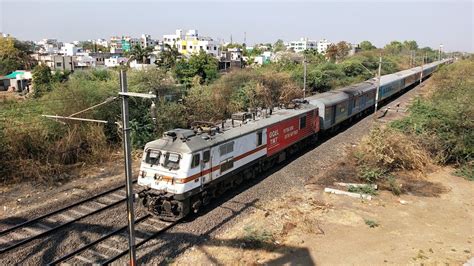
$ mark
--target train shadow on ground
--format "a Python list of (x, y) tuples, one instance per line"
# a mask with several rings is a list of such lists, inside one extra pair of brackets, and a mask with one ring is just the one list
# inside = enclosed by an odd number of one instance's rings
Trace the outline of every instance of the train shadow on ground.
[(270, 261), (264, 263), (270, 265), (294, 264), (296, 257), (299, 264), (306, 265), (315, 265), (307, 248), (298, 247), (283, 245), (278, 245), (272, 242), (263, 241), (248, 237), (224, 240), (212, 238), (210, 235), (218, 230), (248, 209), (257, 207), (258, 198), (248, 203), (238, 203), (239, 208), (235, 209), (226, 208), (232, 213), (200, 235), (195, 234), (178, 232), (174, 233), (168, 232), (161, 236), (159, 245), (151, 243), (142, 246), (149, 251), (142, 255), (139, 253), (140, 257), (138, 263), (146, 265), (152, 263), (156, 263), (154, 260), (158, 257), (162, 258), (160, 265), (167, 265), (176, 257), (195, 245), (207, 258), (211, 262), (216, 265), (222, 265), (222, 262), (208, 253), (203, 247), (224, 247), (233, 248), (241, 250), (256, 250), (270, 252), (277, 254), (276, 258)]

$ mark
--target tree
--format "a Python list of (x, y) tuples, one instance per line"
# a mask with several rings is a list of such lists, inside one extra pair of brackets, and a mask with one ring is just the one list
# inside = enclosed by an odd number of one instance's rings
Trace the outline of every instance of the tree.
[(201, 51), (197, 54), (191, 55), (188, 61), (184, 59), (179, 60), (176, 64), (175, 70), (175, 74), (178, 80), (183, 84), (189, 87), (192, 83), (193, 78), (197, 75), (200, 79), (200, 84), (209, 83), (214, 80), (218, 77), (218, 60), (211, 55), (204, 52), (205, 51)]
[(333, 44), (330, 44), (326, 50), (326, 52), (325, 53), (327, 58), (332, 61), (336, 61), (338, 50), (337, 45)]
[(392, 54), (398, 54), (402, 51), (403, 47), (403, 44), (401, 42), (397, 41), (392, 41), (384, 47), (384, 50), (389, 53)]
[(359, 48), (360, 47), (362, 51), (367, 51), (372, 50), (377, 48), (369, 41), (363, 41), (359, 44)]
[(51, 83), (53, 78), (51, 73), (51, 69), (48, 66), (44, 65), (38, 65), (33, 69), (32, 76), (34, 95), (35, 98), (41, 97), (45, 92), (47, 92), (51, 91)]
[(0, 74), (6, 74), (15, 70), (20, 69), (30, 69), (34, 64), (34, 62), (30, 55), (32, 48), (30, 44), (25, 42), (22, 42), (10, 37), (0, 37)]
[(108, 48), (104, 46), (100, 45), (97, 44), (89, 41), (82, 41), (84, 42), (80, 42), (80, 46), (85, 50), (88, 50), (94, 52), (108, 52)]
[(344, 41), (340, 41), (342, 42), (337, 43), (337, 54), (336, 52), (337, 57), (337, 61), (343, 60), (346, 56), (347, 57), (351, 49), (351, 45)]
[(178, 58), (179, 58), (180, 54), (177, 49), (176, 46), (170, 46), (169, 44), (165, 44), (164, 51), (161, 52), (158, 57), (156, 62), (155, 63), (158, 67), (163, 68), (166, 70), (169, 70), (175, 66)]
[(403, 43), (404, 48), (410, 51), (414, 51), (418, 49), (418, 45), (416, 41), (412, 40), (408, 41), (409, 40), (405, 40)]
[(274, 43), (273, 47), (273, 51), (275, 52), (284, 51), (286, 50), (286, 46), (283, 41), (284, 40), (279, 39)]
[(153, 47), (148, 47), (144, 48), (139, 44), (135, 44), (137, 45), (133, 46), (130, 52), (131, 58), (130, 56), (130, 60), (136, 60), (137, 62), (142, 64), (146, 62), (147, 59), (150, 55), (153, 50)]

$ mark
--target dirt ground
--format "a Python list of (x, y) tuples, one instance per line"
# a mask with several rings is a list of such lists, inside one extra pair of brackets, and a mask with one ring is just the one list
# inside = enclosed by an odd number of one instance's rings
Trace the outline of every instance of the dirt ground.
[(473, 256), (474, 244), (474, 183), (453, 175), (454, 169), (448, 167), (439, 169), (428, 175), (428, 181), (444, 185), (447, 191), (436, 197), (426, 197), (410, 195), (395, 196), (387, 191), (381, 191), (379, 195), (370, 201), (339, 195), (327, 194), (318, 186), (308, 185), (304, 193), (297, 195), (288, 194), (282, 198), (256, 208), (252, 214), (217, 238), (209, 240), (203, 245), (189, 250), (175, 261), (174, 265), (241, 264), (317, 264), (330, 265), (351, 264), (362, 265), (385, 264), (448, 264), (461, 265)]

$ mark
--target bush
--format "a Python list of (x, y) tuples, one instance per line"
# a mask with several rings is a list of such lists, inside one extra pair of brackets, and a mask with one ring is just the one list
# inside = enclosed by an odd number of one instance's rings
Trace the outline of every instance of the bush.
[(428, 156), (417, 142), (413, 139), (391, 128), (386, 127), (384, 128), (379, 127), (373, 129), (368, 136), (362, 140), (358, 153), (362, 154), (359, 160), (359, 164), (365, 167), (370, 167), (373, 172), (368, 171), (366, 174), (367, 178), (375, 178), (384, 172), (388, 172), (396, 170), (418, 170), (423, 171), (425, 167), (430, 161)]
[(435, 159), (438, 163), (448, 163), (463, 164), (473, 160), (474, 148), (474, 109), (472, 102), (474, 98), (474, 78), (472, 74), (474, 71), (474, 62), (470, 61), (462, 61), (444, 68), (433, 76), (431, 91), (431, 95), (427, 98), (417, 100), (410, 108), (410, 115), (402, 120), (394, 122), (391, 126), (404, 132), (418, 137), (425, 148)]

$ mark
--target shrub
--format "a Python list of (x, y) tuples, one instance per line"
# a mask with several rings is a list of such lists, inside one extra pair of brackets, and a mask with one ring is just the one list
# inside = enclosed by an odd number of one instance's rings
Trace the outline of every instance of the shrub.
[(365, 167), (370, 167), (373, 171), (365, 171), (366, 178), (371, 179), (377, 178), (385, 172), (396, 170), (418, 170), (423, 171), (425, 167), (430, 161), (428, 156), (417, 142), (413, 139), (389, 127), (377, 127), (372, 130), (368, 136), (364, 138), (358, 148), (362, 155), (359, 161), (359, 164)]

